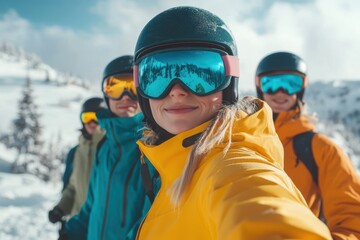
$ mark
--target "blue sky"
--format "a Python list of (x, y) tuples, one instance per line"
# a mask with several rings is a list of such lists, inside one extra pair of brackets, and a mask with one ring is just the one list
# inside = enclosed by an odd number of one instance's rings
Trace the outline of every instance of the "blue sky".
[(360, 70), (358, 66), (360, 49), (360, 31), (356, 23), (360, 21), (360, 0), (306, 0), (300, 1), (270, 0), (206, 0), (156, 0), (152, 1), (138, 0), (63, 0), (59, 1), (47, 0), (0, 0), (0, 44), (4, 42), (14, 44), (22, 48), (26, 51), (37, 55), (54, 68), (81, 76), (93, 81), (100, 81), (102, 72), (107, 63), (117, 56), (133, 53), (137, 38), (144, 25), (157, 14), (171, 7), (182, 5), (189, 5), (206, 9), (221, 17), (233, 32), (238, 45), (240, 60), (240, 84), (246, 89), (253, 89), (253, 83), (254, 73), (258, 62), (267, 54), (277, 51), (289, 51), (300, 55), (308, 64), (310, 80), (360, 79)]
[(11, 9), (16, 10), (19, 15), (30, 21), (35, 25), (41, 27), (48, 25), (59, 25), (70, 28), (77, 29), (89, 29), (93, 25), (102, 20), (93, 13), (91, 12), (91, 8), (96, 2), (96, 0), (63, 0), (59, 1), (51, 0), (33, 0), (29, 1), (25, 0), (2, 0), (0, 3), (0, 14), (2, 15)]

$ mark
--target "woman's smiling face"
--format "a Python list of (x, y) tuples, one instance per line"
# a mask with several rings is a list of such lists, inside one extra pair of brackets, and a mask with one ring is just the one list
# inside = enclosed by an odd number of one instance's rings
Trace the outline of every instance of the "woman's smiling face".
[(170, 133), (175, 135), (193, 128), (211, 119), (219, 110), (222, 104), (222, 91), (220, 91), (210, 95), (200, 97), (182, 88), (180, 84), (175, 84), (172, 88), (168, 95), (162, 99), (149, 99), (152, 114), (157, 124)]

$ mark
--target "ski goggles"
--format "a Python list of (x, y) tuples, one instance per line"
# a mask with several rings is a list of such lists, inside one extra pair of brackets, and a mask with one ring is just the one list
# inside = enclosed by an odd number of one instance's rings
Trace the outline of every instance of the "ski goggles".
[(222, 51), (200, 49), (178, 49), (156, 52), (146, 55), (138, 60), (134, 67), (134, 81), (139, 93), (144, 97), (154, 99), (160, 99), (165, 97), (170, 91), (173, 86), (177, 83), (181, 84), (182, 86), (198, 96), (205, 96), (225, 89), (230, 83), (232, 77), (239, 77), (239, 61), (238, 57), (229, 55)]
[(268, 75), (260, 77), (260, 88), (263, 93), (270, 94), (274, 94), (280, 89), (284, 90), (288, 95), (291, 95), (299, 92), (303, 89), (304, 85), (304, 80), (303, 76), (296, 74), (275, 74), (273, 75)]
[(102, 89), (103, 92), (105, 96), (114, 100), (118, 100), (121, 99), (126, 93), (131, 99), (136, 100), (137, 98), (136, 89), (134, 83), (133, 76), (131, 75), (113, 75), (115, 76), (110, 76), (107, 78), (103, 80)]
[(83, 112), (81, 115), (81, 119), (82, 123), (86, 124), (91, 122), (92, 121), (98, 122), (97, 120), (96, 113), (94, 112)]

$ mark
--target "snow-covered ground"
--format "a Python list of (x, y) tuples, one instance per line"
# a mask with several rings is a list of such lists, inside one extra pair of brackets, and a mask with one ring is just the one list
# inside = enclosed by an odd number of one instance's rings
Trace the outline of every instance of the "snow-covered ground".
[(47, 211), (52, 207), (59, 197), (60, 188), (59, 184), (52, 183), (46, 184), (34, 176), (26, 174), (17, 175), (0, 172), (0, 189), (1, 193), (0, 198), (0, 240), (22, 240), (57, 239), (57, 230), (58, 226), (49, 223), (47, 219)]
[(61, 188), (60, 182), (55, 182), (45, 183), (33, 175), (25, 174), (12, 174), (8, 172), (11, 161), (16, 153), (12, 151), (4, 152), (4, 146), (0, 144), (0, 232), (0, 240), (55, 240), (58, 236), (57, 231), (60, 226), (49, 223), (47, 219), (47, 213), (59, 199)]

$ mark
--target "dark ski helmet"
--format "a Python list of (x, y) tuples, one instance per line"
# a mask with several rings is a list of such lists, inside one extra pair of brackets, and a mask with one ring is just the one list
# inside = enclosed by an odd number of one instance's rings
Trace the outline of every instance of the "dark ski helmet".
[(108, 63), (104, 70), (103, 75), (103, 80), (108, 77), (113, 75), (125, 73), (133, 74), (133, 67), (134, 57), (130, 55), (125, 55), (123, 56), (122, 56), (112, 60), (110, 63)]
[(104, 107), (104, 102), (102, 98), (97, 97), (93, 97), (88, 99), (82, 104), (80, 116), (80, 120), (82, 124), (83, 125), (84, 125), (81, 120), (81, 117), (82, 113), (87, 112), (97, 112), (106, 109), (105, 105)]
[[(103, 82), (107, 77), (119, 74), (133, 74), (133, 70), (134, 58), (132, 55), (125, 55), (114, 59), (110, 62), (107, 65), (104, 70), (101, 84), (104, 84), (103, 83)], [(108, 108), (110, 112), (111, 111), (109, 107), (109, 100), (104, 94), (104, 98)], [(101, 85), (101, 90), (103, 86)]]
[(80, 120), (82, 125), (82, 129), (80, 129), (80, 130), (85, 138), (87, 139), (91, 139), (91, 135), (86, 131), (85, 126), (81, 119), (81, 117), (82, 113), (87, 112), (97, 112), (105, 109), (104, 102), (102, 98), (97, 97), (93, 97), (88, 99), (82, 104), (80, 115)]
[(81, 108), (81, 113), (86, 112), (97, 112), (101, 110), (105, 109), (104, 102), (102, 98), (96, 97), (94, 97), (89, 99), (84, 102)]
[[(296, 55), (292, 53), (288, 52), (275, 52), (263, 58), (258, 65), (256, 72), (256, 84), (257, 96), (261, 99), (263, 99), (263, 94), (260, 88), (259, 83), (259, 77), (273, 72), (284, 71), (291, 71), (299, 73), (304, 75), (305, 81), (304, 83), (307, 87), (307, 67), (303, 59)], [(304, 94), (305, 88), (296, 95), (301, 102)]]
[[(135, 62), (142, 56), (152, 52), (171, 48), (194, 47), (198, 47), (223, 50), (230, 55), (237, 56), (237, 49), (236, 42), (231, 32), (223, 21), (211, 12), (201, 9), (193, 7), (176, 7), (167, 10), (157, 15), (147, 23), (141, 32), (136, 44), (135, 53)], [(231, 104), (236, 102), (238, 98), (238, 78), (233, 77), (228, 87), (223, 90), (223, 102), (226, 104)], [(140, 106), (144, 114), (144, 121), (153, 128), (158, 127), (153, 118), (149, 104), (149, 100), (139, 95), (138, 97)]]

